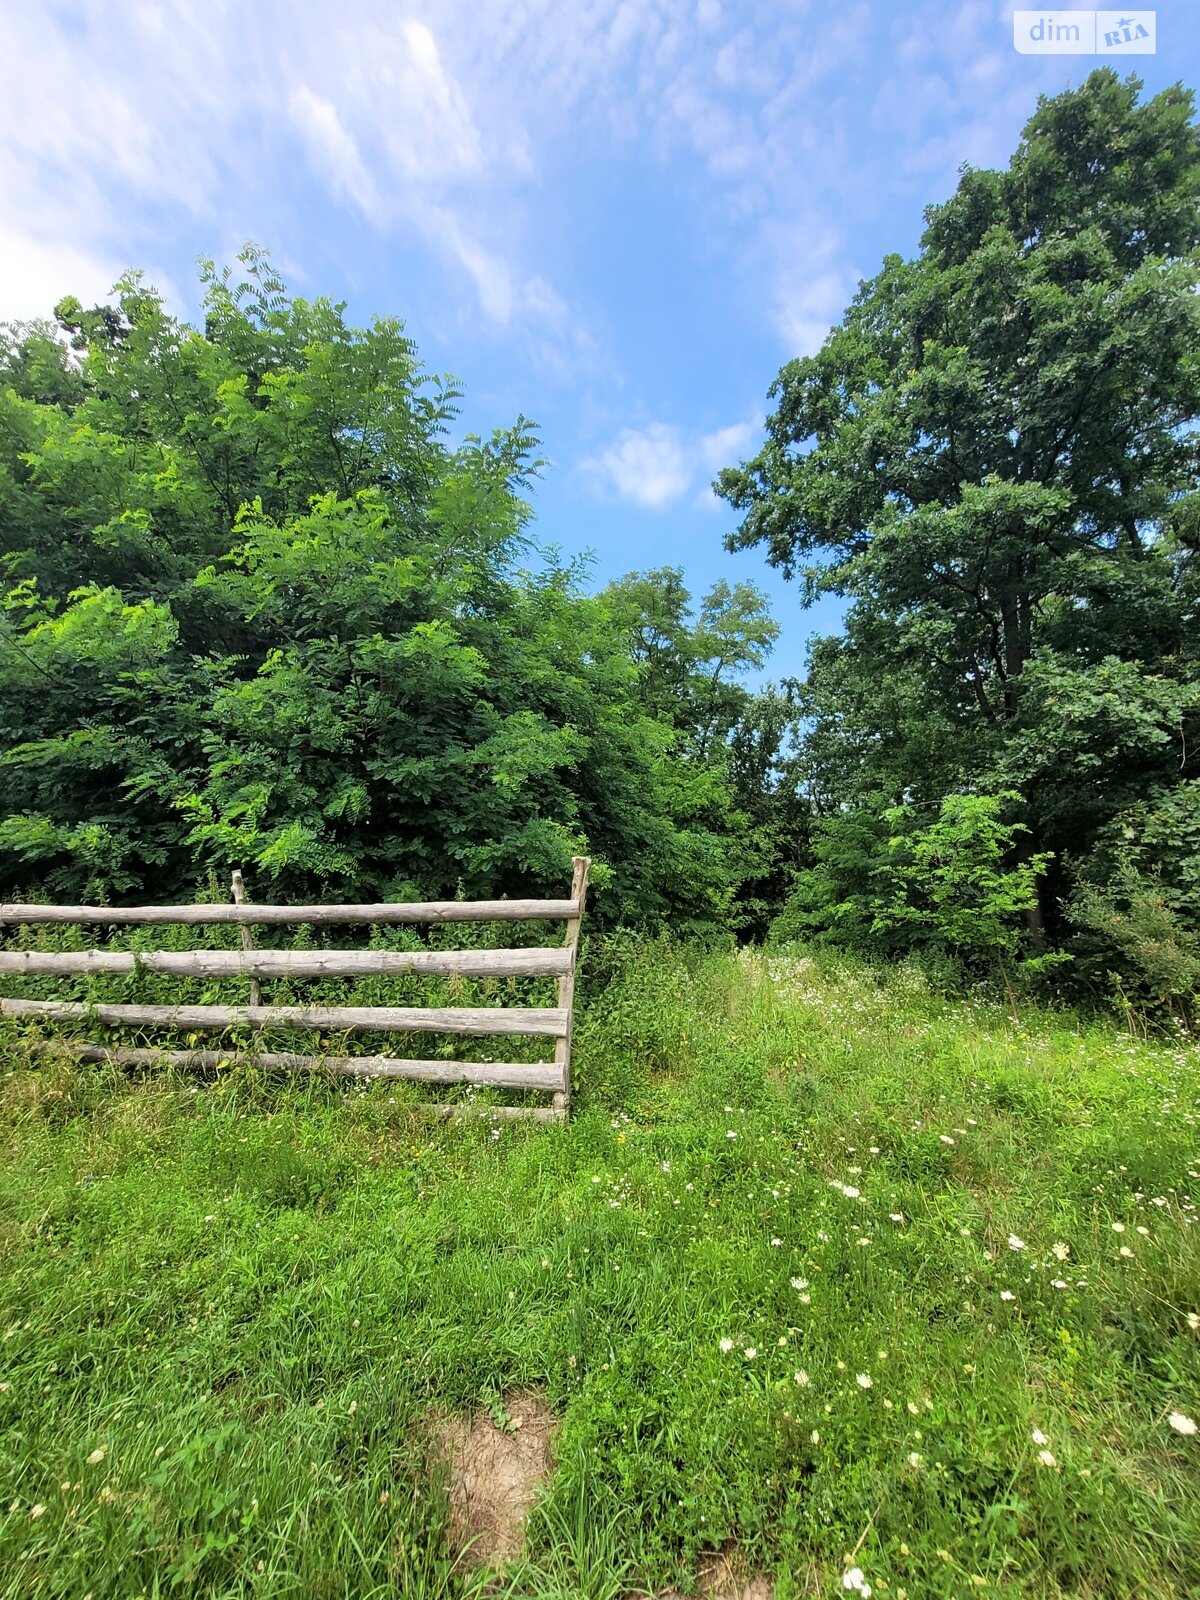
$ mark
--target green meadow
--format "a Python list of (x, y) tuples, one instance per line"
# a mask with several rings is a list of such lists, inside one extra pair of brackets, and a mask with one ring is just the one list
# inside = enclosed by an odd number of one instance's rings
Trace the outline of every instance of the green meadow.
[[(576, 1110), (569, 1127), (430, 1118), (408, 1085), (267, 1079), (236, 1065), (207, 1079), (126, 1073), (30, 1052), (28, 1035), (7, 1024), (0, 1089), (0, 1592), (6, 1597), (507, 1595), (611, 1597), (691, 1590), (706, 1552), (721, 1551), (789, 1595), (1180, 1597), (1200, 1592), (1200, 1169), (1197, 1046), (1132, 1036), (1068, 1012), (936, 997), (914, 966), (880, 972), (793, 952), (733, 954), (627, 939), (591, 949), (576, 1042)], [(501, 1571), (474, 1570), (451, 1538), (446, 1473), (430, 1450), (430, 1417), (485, 1408), (503, 1422), (507, 1395), (533, 1390), (555, 1414), (554, 1465), (527, 1528), (524, 1555)]]

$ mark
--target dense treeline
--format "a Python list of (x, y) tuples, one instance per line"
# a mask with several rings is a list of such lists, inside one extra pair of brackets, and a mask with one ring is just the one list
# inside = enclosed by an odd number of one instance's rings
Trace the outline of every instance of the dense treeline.
[(804, 690), (803, 782), (817, 812), (813, 859), (800, 874), (784, 926), (883, 954), (914, 948), (1026, 960), (1190, 1014), (1200, 985), (1200, 449), (1200, 144), (1191, 95), (1178, 87), (1140, 103), (1140, 84), (1101, 70), (1077, 90), (1041, 102), (1006, 172), (965, 169), (953, 198), (931, 210), (917, 258), (888, 258), (814, 357), (788, 363), (776, 381), (765, 446), (751, 463), (721, 475), (720, 490), (744, 515), (734, 545), (764, 545), (769, 560), (802, 580), (808, 596), (831, 591), (850, 599), (844, 635), (819, 642)]
[(209, 874), (242, 864), (259, 894), (370, 898), (563, 890), (572, 852), (592, 852), (602, 918), (685, 927), (762, 920), (761, 889), (779, 880), (785, 841), (770, 827), (789, 715), (778, 693), (752, 698), (735, 675), (764, 661), (777, 631), (753, 587), (718, 584), (695, 611), (676, 570), (636, 575), (589, 597), (579, 568), (558, 564), (533, 546), (526, 492), (539, 464), (528, 424), (449, 445), (459, 391), (426, 374), (397, 321), (349, 327), (339, 305), (290, 298), (264, 256), (247, 250), (240, 281), (204, 265), (204, 329), (181, 325), (136, 275), (121, 282), (111, 308), (61, 302), (54, 323), (12, 328), (0, 358), (0, 527), (4, 598), (0, 637), (0, 882), (7, 892), (182, 898)]
[(332, 302), (292, 299), (260, 252), (243, 253), (241, 280), (204, 264), (204, 328), (180, 324), (135, 274), (103, 308), (62, 301), (53, 322), (9, 328), (0, 351), (0, 885), (6, 892), (177, 898), (239, 864), (261, 894), (342, 897), (560, 892), (575, 851), (596, 857), (597, 914), (609, 923), (799, 935), (885, 957), (908, 953), (1105, 991), (1192, 1022), (1200, 989), (1200, 338), (1200, 135), (1183, 88), (1142, 101), (1138, 81), (1098, 71), (1080, 89), (1040, 102), (1006, 171), (964, 170), (954, 196), (930, 211), (918, 256), (886, 259), (817, 354), (782, 369), (761, 453), (717, 482), (742, 519), (731, 546), (761, 546), (809, 600), (830, 591), (850, 601), (843, 633), (817, 642), (806, 681), (751, 694), (743, 681), (765, 663), (778, 630), (753, 586), (720, 583), (695, 607), (677, 569), (650, 570), (589, 594), (584, 570), (536, 547), (527, 495), (540, 464), (530, 424), (451, 444), (460, 392), (426, 372), (396, 320), (355, 329)]

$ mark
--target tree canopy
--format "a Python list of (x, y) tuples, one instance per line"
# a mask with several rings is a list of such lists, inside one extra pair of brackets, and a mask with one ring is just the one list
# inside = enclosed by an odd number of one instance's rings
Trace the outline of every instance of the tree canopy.
[[(802, 696), (810, 723), (801, 758), (808, 790), (832, 827), (901, 804), (920, 827), (954, 794), (1004, 796), (1018, 862), (1045, 855), (1049, 869), (1025, 903), (1033, 949), (1069, 937), (1106, 867), (1105, 830), (1139, 829), (1197, 780), (1200, 710), (1197, 615), (1198, 417), (1200, 413), (1200, 142), (1191, 95), (1178, 86), (1143, 101), (1139, 83), (1099, 70), (1077, 89), (1040, 102), (1006, 171), (964, 169), (954, 196), (929, 210), (917, 257), (888, 257), (814, 356), (789, 362), (774, 384), (764, 447), (750, 462), (720, 474), (717, 489), (743, 516), (732, 545), (765, 547), (768, 560), (801, 582), (806, 600), (830, 591), (850, 600), (844, 635), (818, 644)], [(859, 926), (832, 885), (824, 927)], [(1200, 931), (1200, 907), (1177, 910), (1180, 937)], [(1160, 861), (1154, 893), (1171, 897), (1171, 865)]]
[(59, 894), (175, 897), (209, 873), (243, 865), (264, 894), (369, 898), (561, 890), (573, 852), (594, 854), (600, 916), (683, 927), (721, 924), (759, 860), (747, 835), (730, 735), (752, 699), (735, 674), (762, 663), (777, 631), (753, 587), (718, 585), (694, 612), (678, 571), (653, 572), (589, 595), (581, 566), (552, 560), (533, 541), (528, 491), (541, 466), (529, 422), (451, 443), (461, 395), (454, 381), (427, 373), (396, 319), (352, 327), (339, 304), (291, 298), (264, 254), (247, 249), (236, 274), (203, 264), (204, 328), (182, 325), (136, 274), (121, 281), (112, 307), (60, 302), (55, 322), (10, 329), (0, 357), (0, 883)]

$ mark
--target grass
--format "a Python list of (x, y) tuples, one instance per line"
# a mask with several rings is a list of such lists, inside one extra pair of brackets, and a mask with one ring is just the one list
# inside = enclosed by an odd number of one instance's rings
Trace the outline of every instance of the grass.
[(484, 1583), (455, 1572), (446, 1536), (446, 1485), (427, 1466), (423, 1422), (433, 1407), (494, 1406), (507, 1388), (537, 1385), (560, 1416), (556, 1470), (530, 1531), (528, 1557), (489, 1593), (602, 1599), (691, 1582), (701, 1552), (726, 1546), (775, 1579), (777, 1597), (843, 1593), (842, 1572), (857, 1565), (877, 1596), (1181, 1596), (1200, 1593), (1200, 1439), (1175, 1431), (1170, 1415), (1200, 1418), (1199, 1250), (1198, 1050), (1031, 1008), (1019, 1021), (985, 1003), (939, 1000), (915, 973), (627, 943), (592, 951), (577, 1043), (577, 1114), (568, 1129), (433, 1124), (403, 1087), (267, 1081), (237, 1067), (208, 1082), (30, 1060), (11, 1026), (0, 1047), (0, 1595), (457, 1596)]

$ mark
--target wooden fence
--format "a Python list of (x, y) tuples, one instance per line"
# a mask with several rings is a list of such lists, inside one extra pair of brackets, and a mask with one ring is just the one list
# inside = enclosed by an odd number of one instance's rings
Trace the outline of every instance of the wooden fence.
[[(237, 924), (241, 949), (125, 952), (96, 948), (73, 952), (0, 949), (0, 974), (44, 975), (131, 974), (137, 969), (192, 978), (249, 977), (250, 1005), (143, 1005), (0, 998), (0, 1015), (55, 1022), (90, 1021), (106, 1024), (221, 1031), (236, 1028), (298, 1027), (331, 1032), (434, 1032), (483, 1036), (534, 1036), (554, 1039), (553, 1060), (540, 1063), (472, 1063), (449, 1060), (411, 1060), (385, 1056), (325, 1056), (281, 1052), (110, 1047), (66, 1040), (78, 1059), (209, 1067), (234, 1059), (249, 1060), (266, 1069), (319, 1070), (347, 1076), (394, 1078), (550, 1092), (551, 1107), (489, 1107), (489, 1116), (533, 1116), (542, 1121), (566, 1120), (570, 1102), (570, 1062), (576, 959), (590, 860), (575, 858), (570, 899), (292, 906), (247, 903), (240, 873), (233, 873), (233, 903), (115, 908), (0, 903), (0, 924), (102, 925)], [(459, 1007), (263, 1005), (261, 981), (369, 975), (556, 976), (556, 1005), (543, 1007)], [(280, 951), (255, 949), (251, 927), (287, 924), (429, 924), (494, 921), (565, 920), (565, 941), (559, 946), (451, 951), (320, 950)], [(462, 1109), (453, 1106), (435, 1108), (447, 1115)]]

